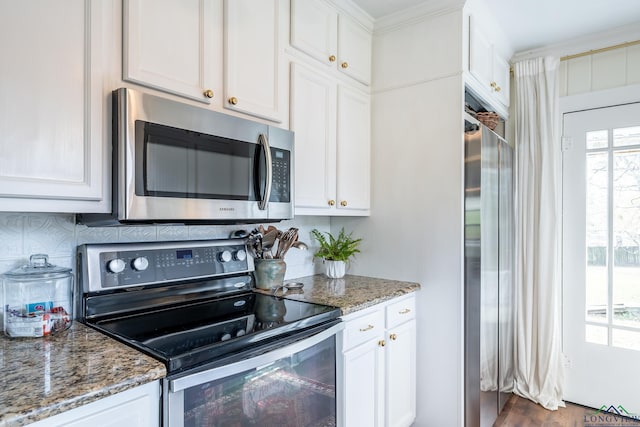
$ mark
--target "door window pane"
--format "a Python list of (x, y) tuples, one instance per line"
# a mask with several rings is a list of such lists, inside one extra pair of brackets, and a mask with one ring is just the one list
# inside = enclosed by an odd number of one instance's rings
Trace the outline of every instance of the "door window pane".
[(631, 150), (613, 153), (613, 197), (613, 234), (614, 254), (613, 287), (614, 319), (616, 323), (640, 327), (640, 150)]
[(586, 319), (592, 321), (607, 321), (608, 290), (607, 269), (608, 227), (608, 154), (604, 153), (591, 153), (587, 155), (586, 168), (586, 180), (587, 184), (586, 193), (586, 234), (585, 238), (587, 249), (586, 294)]
[(593, 149), (604, 148), (608, 147), (608, 130), (600, 130), (598, 131), (594, 131), (586, 132), (586, 149)]
[(621, 128), (613, 130), (613, 145), (616, 147), (620, 147), (634, 145), (640, 145), (640, 126), (635, 126), (633, 127)]
[(608, 344), (608, 328), (605, 326), (596, 326), (586, 324), (585, 335), (586, 342), (597, 344), (606, 345)]
[(612, 346), (617, 347), (635, 350), (640, 350), (640, 331), (633, 331), (617, 329), (614, 328), (612, 331)]

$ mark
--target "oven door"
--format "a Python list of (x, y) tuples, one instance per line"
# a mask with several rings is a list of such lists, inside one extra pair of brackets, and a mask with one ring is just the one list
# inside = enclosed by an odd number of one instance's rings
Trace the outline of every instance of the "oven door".
[(234, 426), (277, 426), (281, 427), (334, 426), (336, 422), (336, 333), (344, 327), (340, 323), (312, 336), (257, 356), (219, 367), (174, 379), (164, 380), (163, 426), (167, 427)]

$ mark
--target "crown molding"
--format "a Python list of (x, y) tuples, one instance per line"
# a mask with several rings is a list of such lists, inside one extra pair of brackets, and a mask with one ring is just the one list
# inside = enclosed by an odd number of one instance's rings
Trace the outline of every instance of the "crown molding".
[(444, 15), (453, 12), (462, 10), (465, 3), (465, 0), (431, 0), (420, 4), (382, 17), (376, 20), (374, 24), (374, 31), (376, 34), (394, 31), (405, 26), (418, 23), (435, 16)]
[(329, 0), (329, 3), (333, 5), (337, 9), (341, 12), (345, 13), (353, 18), (370, 31), (374, 31), (374, 23), (375, 19), (365, 11), (356, 4), (349, 0)]

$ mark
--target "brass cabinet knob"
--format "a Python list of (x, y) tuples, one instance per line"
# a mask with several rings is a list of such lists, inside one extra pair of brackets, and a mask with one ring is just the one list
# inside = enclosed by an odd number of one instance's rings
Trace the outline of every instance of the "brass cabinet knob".
[(397, 334), (393, 333), (395, 334), (390, 334), (390, 339), (395, 341), (397, 338)]
[(497, 86), (496, 85), (495, 90), (496, 92), (500, 92), (501, 91), (501, 87)]
[(346, 207), (348, 203), (346, 202), (348, 201), (344, 200), (340, 202), (340, 204), (342, 207)]
[(239, 100), (235, 97), (230, 97), (228, 100), (228, 102), (232, 105), (237, 105), (238, 101)]
[(490, 84), (491, 88), (495, 88), (497, 87), (497, 83), (495, 82), (491, 82)]
[(336, 200), (329, 200), (328, 203), (329, 206), (334, 206), (336, 202), (334, 201)]
[(330, 55), (332, 56), (328, 56), (330, 57), (328, 58), (330, 62), (335, 62), (336, 60), (336, 56), (334, 55)]
[(378, 345), (382, 347), (386, 346), (385, 345), (385, 340), (380, 340), (379, 342), (378, 340)]
[(374, 328), (374, 325), (369, 324), (367, 327), (362, 328), (358, 329), (362, 332), (365, 332)]
[(203, 94), (206, 98), (210, 98), (210, 99), (214, 97), (214, 93), (213, 90), (209, 89), (208, 89), (204, 91)]
[(348, 68), (348, 64), (346, 61), (341, 63), (341, 67), (344, 69)]

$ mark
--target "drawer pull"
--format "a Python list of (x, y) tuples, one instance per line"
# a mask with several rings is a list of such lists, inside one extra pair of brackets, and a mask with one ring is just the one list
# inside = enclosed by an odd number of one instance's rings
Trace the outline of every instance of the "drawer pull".
[(411, 310), (408, 308), (405, 309), (398, 312), (400, 314), (408, 314)]
[(395, 334), (390, 334), (390, 339), (394, 341), (397, 339), (397, 334), (393, 333)]
[(358, 329), (362, 332), (364, 332), (370, 330), (374, 328), (374, 325), (369, 324), (368, 326), (364, 328), (362, 328)]

